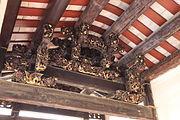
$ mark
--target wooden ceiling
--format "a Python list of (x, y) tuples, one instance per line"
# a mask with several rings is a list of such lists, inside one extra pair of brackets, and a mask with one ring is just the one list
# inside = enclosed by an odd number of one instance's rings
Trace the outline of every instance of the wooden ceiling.
[[(120, 60), (129, 56), (127, 55), (145, 41), (148, 41), (151, 36), (156, 33), (166, 24), (173, 18), (176, 17), (178, 18), (176, 28), (179, 24), (179, 18), (180, 4), (179, 0), (149, 0), (149, 4), (152, 4), (147, 8), (142, 8), (147, 9), (135, 17), (124, 27), (120, 32), (116, 34), (120, 34), (119, 35), (120, 44), (124, 45), (125, 51), (121, 54), (115, 56)], [(40, 23), (45, 15), (48, 8), (48, 2), (50, 5), (50, 0), (22, 0), (16, 21), (10, 42), (8, 49), (8, 51), (11, 51), (13, 44), (21, 44), (30, 45), (31, 42)], [(121, 23), (117, 22), (128, 13), (127, 12), (134, 4), (138, 5), (138, 0), (104, 0), (108, 3), (103, 3), (102, 8), (99, 14), (94, 16), (90, 23), (92, 25), (91, 29), (90, 34), (100, 37), (104, 37), (109, 31), (114, 30), (112, 28), (114, 24), (117, 25)], [(145, 54), (145, 58), (147, 66), (147, 69), (158, 63), (175, 52), (180, 49), (180, 32), (178, 27), (166, 40), (162, 40), (162, 42), (148, 50)], [(83, 12), (87, 11), (89, 5), (92, 4), (92, 0), (70, 0), (70, 1), (66, 9), (62, 15), (59, 15), (60, 19), (56, 26), (54, 36), (63, 37), (63, 35), (59, 33), (60, 27), (65, 26), (73, 26), (77, 24), (81, 19), (80, 18)], [(58, 16), (55, 12), (53, 16)], [(103, 1), (99, 0), (96, 3)], [(148, 0), (142, 0), (147, 2)]]

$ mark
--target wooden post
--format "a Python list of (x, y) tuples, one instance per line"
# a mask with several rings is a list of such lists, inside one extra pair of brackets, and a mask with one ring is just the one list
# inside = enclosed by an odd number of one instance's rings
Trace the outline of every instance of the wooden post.
[(144, 105), (148, 107), (152, 108), (153, 118), (153, 120), (157, 120), (157, 118), (156, 107), (155, 107), (152, 93), (151, 86), (149, 81), (149, 79), (147, 83), (146, 81), (144, 87), (146, 95)]

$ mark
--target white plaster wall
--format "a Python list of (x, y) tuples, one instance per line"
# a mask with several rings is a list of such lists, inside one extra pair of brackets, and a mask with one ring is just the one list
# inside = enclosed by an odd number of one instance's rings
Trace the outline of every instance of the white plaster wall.
[(164, 74), (153, 80), (151, 83), (152, 90), (155, 104), (156, 108), (157, 106), (157, 111), (159, 119), (160, 120), (180, 120), (180, 65), (175, 68), (170, 70)]
[(5, 9), (6, 11), (7, 1), (9, 0), (0, 0), (0, 34), (1, 32), (2, 24), (4, 19)]

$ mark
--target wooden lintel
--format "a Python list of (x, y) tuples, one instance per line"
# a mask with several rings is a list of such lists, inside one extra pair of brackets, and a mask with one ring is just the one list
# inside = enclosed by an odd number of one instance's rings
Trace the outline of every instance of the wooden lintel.
[(106, 40), (111, 33), (115, 33), (116, 35), (120, 34), (125, 30), (141, 15), (142, 15), (142, 13), (150, 7), (155, 1), (156, 0), (134, 0), (133, 3), (132, 2), (130, 6), (126, 11), (125, 10), (122, 14), (117, 20), (117, 21), (113, 23), (111, 27), (103, 34), (103, 38)]
[(42, 40), (43, 34), (43, 25), (46, 24), (51, 24), (55, 27), (59, 21), (64, 12), (70, 1), (71, 0), (50, 0), (48, 5), (47, 8), (47, 9), (44, 14), (42, 19), (39, 24), (35, 33), (34, 33), (31, 46), (32, 52), (36, 52), (37, 49)]
[(113, 82), (109, 80), (105, 80), (101, 78), (76, 72), (64, 70), (63, 69), (51, 66), (48, 66), (46, 70), (43, 73), (44, 75), (49, 77), (50, 76), (54, 76), (58, 78), (57, 83), (64, 84), (81, 88), (86, 88), (91, 89), (102, 92), (107, 93), (115, 92), (117, 90), (125, 90), (125, 85), (123, 84)]
[(89, 4), (88, 5), (80, 17), (79, 21), (77, 23), (76, 21), (75, 27), (77, 27), (83, 23), (91, 24), (96, 18), (105, 6), (109, 1), (110, 0), (90, 0)]
[(176, 66), (180, 65), (180, 50), (177, 50), (177, 51), (173, 53), (169, 56), (164, 59), (155, 65), (153, 66), (149, 69), (145, 71), (141, 74), (141, 76), (148, 80), (152, 80), (156, 78), (160, 75), (164, 73), (173, 68), (178, 67)]
[(118, 61), (118, 63), (119, 65), (124, 64), (130, 64), (135, 61), (136, 56), (143, 55), (144, 55), (151, 50), (159, 46), (159, 44), (166, 40), (170, 37), (176, 32), (179, 30), (180, 26), (180, 12), (176, 14), (171, 20), (161, 27), (161, 29), (153, 34), (148, 38), (135, 47), (134, 49), (129, 52)]
[(66, 109), (71, 110), (80, 111), (110, 115), (123, 117), (139, 119), (152, 119), (153, 117), (152, 110), (153, 109), (142, 106), (134, 104), (127, 103), (119, 101), (91, 96), (84, 95), (77, 93), (70, 92), (48, 88), (23, 84), (4, 81), (0, 80), (0, 99), (3, 100), (28, 104), (36, 105), (55, 108)]
[(21, 0), (8, 0), (6, 9), (4, 18), (2, 26), (1, 34), (0, 35), (0, 74), (4, 66), (4, 61), (5, 55), (7, 51), (8, 46), (12, 35), (13, 29), (15, 24), (19, 9), (21, 2)]

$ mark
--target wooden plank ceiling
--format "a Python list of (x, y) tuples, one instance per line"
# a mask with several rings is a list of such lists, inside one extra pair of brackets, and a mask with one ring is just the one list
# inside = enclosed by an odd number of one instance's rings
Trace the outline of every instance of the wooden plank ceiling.
[[(125, 51), (121, 54), (115, 56), (120, 59), (131, 51), (138, 45), (145, 40), (154, 33), (155, 33), (165, 24), (169, 21), (176, 15), (177, 15), (180, 10), (180, 4), (179, 0), (157, 0), (142, 14), (125, 30), (119, 36), (120, 44), (124, 45)], [(49, 0), (22, 0), (21, 6), (18, 15), (9, 46), (8, 50), (11, 51), (13, 44), (22, 44), (29, 45), (31, 40), (42, 17), (47, 7)], [(100, 37), (102, 37), (103, 33), (110, 29), (113, 23), (117, 21), (119, 17), (121, 17), (122, 13), (128, 9), (134, 0), (109, 0), (109, 1), (102, 10), (92, 23), (90, 34)], [(147, 63), (147, 69), (158, 63), (175, 52), (180, 48), (180, 31), (174, 32), (174, 34), (164, 41), (160, 43), (160, 45), (149, 51), (145, 55), (146, 65)], [(63, 37), (59, 32), (60, 31), (60, 27), (65, 26), (74, 26), (79, 19), (82, 13), (86, 8), (90, 0), (71, 0), (68, 6), (56, 26), (55, 32), (54, 36)]]

